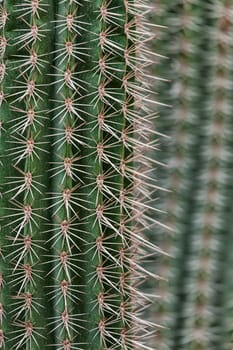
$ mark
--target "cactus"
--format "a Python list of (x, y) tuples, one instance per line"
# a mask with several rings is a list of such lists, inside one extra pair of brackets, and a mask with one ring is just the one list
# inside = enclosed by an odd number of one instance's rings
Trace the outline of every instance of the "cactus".
[[(230, 283), (232, 272), (229, 252), (227, 246), (231, 244), (232, 228), (229, 216), (232, 206), (231, 172), (232, 166), (232, 91), (232, 64), (231, 59), (233, 43), (232, 38), (232, 1), (210, 1), (202, 2), (197, 0), (182, 1), (160, 3), (162, 23), (169, 27), (162, 32), (159, 51), (171, 59), (171, 70), (164, 77), (173, 81), (165, 86), (170, 89), (171, 99), (167, 102), (173, 106), (170, 111), (161, 108), (159, 131), (163, 132), (170, 125), (168, 132), (171, 137), (171, 145), (163, 149), (161, 158), (168, 159), (169, 170), (162, 185), (172, 190), (173, 194), (164, 195), (162, 208), (167, 212), (166, 223), (173, 228), (173, 232), (163, 234), (158, 242), (163, 249), (172, 255), (173, 259), (162, 258), (157, 260), (156, 272), (162, 271), (163, 275), (169, 282), (159, 281), (156, 293), (162, 296), (160, 302), (154, 306), (154, 320), (167, 327), (158, 333), (154, 340), (157, 349), (190, 349), (194, 350), (213, 349), (230, 349), (231, 316), (230, 295)], [(169, 63), (165, 60), (157, 68), (162, 74)], [(156, 88), (162, 98), (164, 90), (164, 84), (157, 84)]]
[[(200, 143), (200, 136), (196, 134), (202, 129), (197, 127), (202, 117), (197, 114), (200, 107), (200, 102), (197, 103), (199, 96), (198, 86), (199, 72), (196, 66), (196, 61), (200, 51), (199, 47), (202, 39), (200, 22), (203, 17), (203, 6), (197, 1), (191, 1), (185, 2), (177, 0), (172, 2), (168, 1), (155, 5), (155, 15), (159, 12), (159, 17), (165, 28), (160, 31), (157, 45), (161, 53), (166, 55), (157, 67), (155, 74), (159, 74), (171, 81), (155, 83), (155, 88), (159, 93), (162, 102), (167, 103), (169, 107), (159, 107), (160, 115), (157, 121), (157, 129), (162, 133), (166, 133), (171, 139), (162, 138), (160, 148), (160, 159), (167, 164), (167, 168), (161, 167), (157, 170), (160, 186), (167, 188), (171, 192), (161, 192), (160, 208), (168, 214), (157, 217), (168, 226), (171, 230), (160, 230), (160, 234), (156, 236), (156, 241), (169, 255), (155, 259), (156, 273), (163, 276), (164, 280), (158, 281), (155, 294), (160, 296), (153, 309), (155, 321), (164, 326), (157, 332), (153, 342), (155, 347), (159, 349), (172, 349), (175, 337), (179, 337), (179, 326), (174, 326), (182, 320), (182, 305), (184, 297), (183, 291), (180, 287), (183, 283), (186, 267), (183, 263), (189, 253), (187, 229), (191, 214), (190, 209), (192, 205), (191, 199), (195, 190), (196, 164), (199, 160), (193, 150), (198, 137)], [(193, 130), (198, 130), (194, 135)]]
[(155, 150), (148, 125), (155, 118), (147, 105), (153, 103), (144, 70), (153, 57), (145, 44), (151, 39), (150, 26), (145, 17), (148, 6), (140, 1), (128, 0), (115, 1), (101, 0), (92, 1), (86, 0), (26, 0), (22, 3), (11, 0), (1, 2), (0, 15), (1, 46), (0, 53), (0, 104), (0, 216), (1, 220), (0, 233), (0, 349), (81, 349), (86, 350), (149, 349), (144, 338), (149, 338), (154, 325), (142, 319), (142, 312), (150, 302), (151, 297), (141, 291), (139, 285), (148, 277), (157, 277), (141, 265), (142, 258), (159, 249), (144, 238), (145, 228), (150, 228), (156, 221), (146, 212), (151, 209), (149, 193), (155, 186), (149, 172), (150, 162), (147, 152)]

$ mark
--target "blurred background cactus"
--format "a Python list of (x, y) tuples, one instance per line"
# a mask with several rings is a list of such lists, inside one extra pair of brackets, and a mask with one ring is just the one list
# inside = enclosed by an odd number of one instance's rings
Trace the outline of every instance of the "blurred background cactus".
[(140, 1), (128, 0), (113, 1), (105, 0), (26, 0), (22, 1), (4, 0), (0, 6), (0, 183), (0, 254), (0, 349), (32, 350), (39, 349), (87, 350), (148, 349), (145, 344), (155, 326), (140, 315), (152, 299), (138, 287), (148, 277), (157, 277), (141, 265), (141, 259), (158, 250), (155, 246), (145, 240), (143, 232), (156, 221), (146, 213), (150, 206), (150, 195), (155, 186), (150, 174), (150, 162), (147, 152), (155, 150), (154, 142), (149, 139), (150, 127), (155, 115), (149, 110), (149, 87), (144, 69), (152, 62), (153, 54), (145, 46), (153, 31), (145, 19), (147, 4)]
[(155, 172), (159, 185), (172, 192), (161, 192), (159, 206), (167, 214), (157, 215), (157, 219), (169, 226), (171, 230), (160, 229), (160, 234), (153, 236), (157, 244), (173, 257), (171, 258), (164, 255), (154, 261), (155, 272), (167, 280), (157, 281), (154, 292), (159, 298), (152, 309), (151, 316), (154, 321), (166, 327), (157, 331), (152, 343), (156, 350), (228, 350), (232, 349), (232, 302), (233, 298), (232, 289), (233, 272), (231, 247), (233, 230), (232, 221), (233, 199), (232, 171), (233, 167), (233, 67), (232, 59), (233, 49), (233, 2), (229, 0), (211, 0), (205, 1), (191, 0), (158, 1), (154, 0), (154, 17), (156, 22), (166, 27), (158, 32), (158, 39), (155, 44), (157, 52), (168, 57), (160, 59), (159, 64), (155, 66), (155, 74), (171, 82), (157, 81), (154, 85), (162, 103), (167, 103), (170, 107), (159, 106), (160, 117), (156, 119), (156, 130), (170, 137), (170, 141), (161, 136), (160, 151), (156, 158), (166, 163), (168, 167), (158, 167)]

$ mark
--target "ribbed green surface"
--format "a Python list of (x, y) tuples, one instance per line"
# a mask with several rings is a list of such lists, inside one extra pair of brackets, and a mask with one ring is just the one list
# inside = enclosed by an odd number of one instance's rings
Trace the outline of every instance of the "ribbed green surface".
[[(2, 197), (1, 210), (1, 232), (3, 257), (2, 262), (5, 266), (4, 277), (5, 284), (2, 289), (2, 301), (4, 313), (3, 322), (4, 337), (7, 342), (5, 348), (30, 349), (43, 348), (47, 334), (50, 330), (46, 326), (47, 309), (48, 301), (44, 301), (45, 285), (50, 283), (49, 278), (46, 283), (43, 277), (47, 271), (43, 263), (46, 244), (42, 233), (48, 214), (43, 210), (46, 206), (44, 199), (48, 181), (46, 174), (48, 167), (47, 158), (49, 143), (45, 141), (44, 136), (50, 122), (45, 115), (45, 111), (48, 107), (49, 81), (47, 74), (49, 68), (48, 53), (51, 47), (53, 34), (50, 21), (53, 17), (52, 3), (41, 4), (41, 11), (34, 13), (25, 10), (30, 9), (28, 5), (23, 6), (7, 0), (5, 7), (1, 9), (2, 35), (7, 39), (7, 47), (2, 59), (6, 66), (6, 75), (2, 85), (5, 96), (1, 110), (4, 121), (3, 140), (1, 137), (1, 159), (2, 163), (1, 176)], [(5, 26), (3, 21), (5, 13), (8, 13)], [(44, 39), (48, 31), (50, 35), (46, 42)], [(46, 10), (50, 4), (50, 12), (49, 17)], [(26, 333), (30, 333), (30, 337), (26, 337)], [(31, 36), (29, 32), (31, 27)]]
[[(157, 130), (168, 135), (170, 140), (161, 138), (161, 152), (158, 159), (167, 164), (166, 168), (159, 168), (156, 174), (160, 186), (171, 191), (169, 192), (161, 192), (160, 208), (168, 214), (159, 215), (158, 219), (170, 227), (170, 232), (164, 228), (160, 229), (160, 235), (157, 243), (171, 256), (158, 257), (155, 271), (166, 279), (158, 283), (155, 294), (163, 296), (155, 306), (156, 322), (169, 328), (160, 330), (155, 337), (155, 346), (162, 349), (171, 349), (176, 338), (180, 337), (180, 327), (175, 326), (182, 322), (183, 304), (186, 293), (181, 287), (185, 281), (187, 267), (183, 262), (189, 254), (190, 244), (187, 233), (189, 229), (189, 222), (192, 211), (192, 199), (196, 190), (195, 181), (198, 170), (198, 153), (192, 152), (197, 142), (201, 142), (199, 133), (202, 129), (198, 128), (201, 118), (198, 112), (201, 107), (199, 100), (201, 95), (198, 87), (201, 65), (197, 66), (197, 61), (201, 51), (202, 27), (204, 8), (198, 1), (187, 2), (178, 1), (158, 5), (161, 24), (168, 27), (160, 30), (161, 36), (157, 44), (160, 54), (167, 55), (167, 59), (161, 59), (161, 63), (157, 68), (157, 74), (172, 81), (168, 82), (156, 82), (155, 87), (161, 97), (161, 102), (166, 103), (172, 107), (159, 107), (160, 115), (157, 121)], [(194, 135), (193, 129), (197, 131)]]
[[(232, 274), (232, 267), (227, 257), (227, 247), (231, 241), (232, 226), (228, 216), (232, 206), (231, 176), (232, 172), (232, 97), (230, 92), (232, 88), (232, 1), (211, 1), (205, 2), (193, 1), (158, 4), (161, 24), (168, 26), (164, 29), (157, 47), (161, 54), (168, 56), (157, 69), (164, 78), (171, 79), (171, 83), (160, 83), (155, 86), (163, 101), (171, 104), (172, 108), (160, 108), (161, 114), (157, 125), (158, 131), (171, 136), (171, 141), (164, 147), (165, 139), (162, 143), (160, 159), (168, 163), (168, 176), (164, 176), (165, 170), (159, 170), (156, 176), (163, 179), (159, 184), (172, 190), (171, 194), (161, 196), (161, 208), (168, 212), (166, 223), (175, 229), (172, 235), (163, 231), (158, 244), (174, 257), (170, 259), (157, 259), (155, 271), (168, 278), (168, 283), (162, 281), (155, 293), (162, 296), (159, 308), (155, 307), (154, 320), (169, 327), (156, 335), (154, 342), (158, 349), (190, 349), (195, 350), (231, 348), (226, 333), (227, 324), (231, 324), (226, 311), (229, 297), (229, 285), (228, 280)], [(170, 98), (164, 97), (165, 92)]]
[[(144, 17), (148, 6), (140, 1), (70, 0), (25, 0), (24, 2), (4, 1), (0, 10), (0, 30), (7, 40), (6, 52), (0, 51), (1, 64), (6, 63), (6, 72), (0, 84), (6, 95), (0, 110), (0, 184), (1, 250), (0, 271), (3, 275), (4, 284), (0, 284), (0, 310), (4, 314), (0, 321), (0, 349), (30, 350), (39, 349), (118, 350), (149, 349), (146, 345), (154, 325), (141, 319), (141, 313), (149, 304), (149, 298), (137, 287), (148, 277), (157, 277), (140, 266), (142, 258), (158, 249), (144, 239), (143, 231), (154, 222), (147, 212), (150, 208), (150, 196), (144, 189), (148, 183), (152, 192), (155, 187), (149, 171), (151, 161), (148, 151), (155, 151), (154, 143), (149, 139), (151, 118), (149, 88), (144, 70), (152, 56), (145, 43), (151, 39), (150, 26)], [(6, 27), (3, 21), (5, 9), (8, 13)]]

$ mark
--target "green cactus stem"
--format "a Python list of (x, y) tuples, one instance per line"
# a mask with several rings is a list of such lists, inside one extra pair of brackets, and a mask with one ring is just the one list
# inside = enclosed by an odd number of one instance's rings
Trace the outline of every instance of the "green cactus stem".
[[(2, 287), (2, 305), (5, 312), (2, 322), (4, 337), (7, 341), (5, 348), (26, 348), (34, 349), (43, 346), (47, 332), (45, 331), (48, 301), (43, 301), (45, 280), (42, 276), (46, 273), (43, 263), (46, 245), (42, 233), (48, 212), (42, 215), (42, 205), (46, 205), (43, 201), (47, 187), (47, 177), (46, 173), (48, 166), (46, 159), (48, 154), (48, 143), (44, 138), (50, 120), (44, 115), (49, 103), (49, 79), (47, 75), (49, 68), (48, 55), (52, 42), (52, 28), (49, 21), (54, 17), (51, 5), (49, 17), (46, 10), (49, 3), (40, 5), (36, 10), (29, 4), (24, 6), (7, 1), (1, 9), (2, 29), (2, 41), (6, 38), (6, 49), (2, 54), (2, 64), (6, 66), (5, 74), (6, 78), (2, 77), (2, 90), (5, 96), (1, 110), (3, 121), (3, 140), (1, 140), (1, 149), (2, 175), (1, 184), (2, 188), (1, 219), (1, 230), (3, 259), (6, 289)], [(44, 39), (48, 31), (51, 36), (45, 41)]]
[[(158, 272), (168, 279), (170, 283), (161, 283), (156, 293), (162, 295), (160, 307), (156, 307), (154, 320), (170, 327), (157, 334), (154, 343), (158, 349), (226, 349), (231, 348), (226, 330), (230, 323), (226, 310), (230, 309), (227, 299), (231, 299), (229, 295), (229, 285), (226, 280), (231, 268), (224, 252), (228, 251), (226, 244), (230, 244), (231, 226), (228, 216), (232, 205), (230, 173), (232, 166), (231, 154), (232, 122), (231, 118), (232, 110), (231, 81), (232, 73), (231, 55), (232, 51), (232, 5), (230, 1), (217, 2), (213, 1), (202, 2), (196, 1), (168, 3), (168, 7), (162, 5), (169, 35), (175, 32), (176, 44), (181, 39), (180, 52), (175, 51), (176, 45), (169, 40), (168, 48), (162, 46), (163, 42), (162, 38), (160, 51), (171, 57), (174, 77), (175, 68), (180, 74), (170, 86), (171, 97), (178, 93), (170, 113), (173, 120), (178, 110), (177, 126), (182, 132), (172, 134), (172, 149), (165, 150), (162, 156), (171, 160), (171, 171), (165, 181), (171, 180), (173, 193), (163, 200), (163, 206), (172, 220), (170, 224), (174, 227), (174, 235), (164, 234), (159, 242), (160, 247), (175, 257), (169, 260), (165, 257), (158, 261)], [(162, 133), (168, 124), (168, 119), (162, 110), (165, 120), (160, 120)], [(176, 32), (176, 25), (183, 22), (179, 18), (185, 19), (186, 26)], [(183, 114), (188, 118), (184, 121), (178, 120)], [(178, 107), (180, 102), (185, 115)], [(176, 130), (174, 120), (171, 129)], [(156, 89), (160, 92), (161, 85)], [(226, 273), (222, 273), (225, 266)]]
[(162, 168), (155, 171), (159, 177), (159, 185), (170, 190), (170, 192), (161, 192), (160, 209), (167, 213), (158, 216), (171, 230), (159, 229), (160, 235), (155, 242), (169, 254), (156, 259), (156, 272), (165, 279), (157, 282), (156, 294), (159, 298), (154, 307), (155, 321), (166, 328), (161, 328), (156, 334), (153, 342), (158, 349), (169, 349), (173, 347), (174, 337), (180, 337), (179, 328), (174, 327), (182, 317), (184, 295), (180, 291), (180, 286), (183, 282), (186, 266), (182, 263), (188, 254), (187, 233), (191, 205), (190, 201), (196, 189), (193, 183), (195, 176), (196, 158), (193, 154), (193, 148), (196, 142), (196, 138), (193, 134), (193, 129), (197, 127), (199, 120), (196, 102), (198, 68), (196, 62), (199, 52), (201, 26), (199, 24), (202, 19), (203, 8), (198, 1), (183, 2), (177, 1), (158, 4), (155, 8), (155, 19), (158, 10), (160, 14), (161, 24), (167, 26), (160, 31), (160, 39), (157, 44), (161, 52), (169, 58), (162, 58), (156, 72), (168, 79), (172, 77), (172, 82), (159, 81), (155, 83), (155, 88), (160, 94), (162, 101), (173, 107), (159, 107), (161, 114), (157, 122), (157, 130), (170, 136), (170, 140), (161, 140), (161, 153), (159, 159), (168, 164), (168, 168)]
[(230, 58), (232, 43), (232, 19), (230, 15), (232, 8), (230, 1), (223, 1), (221, 5), (211, 4), (209, 16), (214, 19), (214, 27), (207, 28), (212, 36), (212, 59), (209, 64), (211, 68), (211, 78), (207, 87), (210, 92), (210, 97), (206, 102), (206, 110), (209, 116), (204, 126), (205, 134), (205, 142), (202, 149), (203, 163), (199, 179), (200, 185), (196, 198), (196, 202), (193, 212), (192, 228), (193, 232), (193, 241), (191, 254), (188, 284), (192, 289), (187, 299), (185, 329), (194, 331), (192, 337), (184, 337), (190, 349), (217, 349), (220, 333), (218, 315), (218, 310), (221, 306), (214, 305), (214, 299), (220, 296), (218, 279), (221, 274), (221, 265), (219, 258), (226, 233), (230, 228), (224, 229), (225, 224), (224, 220), (226, 208), (225, 203), (228, 203), (228, 195), (225, 190), (228, 185), (230, 166), (230, 157), (228, 148), (231, 125), (231, 99), (229, 79), (231, 72)]
[(155, 147), (148, 137), (150, 130), (145, 125), (146, 120), (150, 121), (152, 112), (146, 105), (152, 103), (144, 69), (152, 60), (145, 43), (151, 39), (150, 26), (144, 17), (148, 7), (139, 1), (78, 0), (26, 0), (16, 5), (14, 1), (6, 0), (1, 9), (2, 18), (7, 13), (6, 25), (1, 25), (2, 39), (6, 36), (6, 51), (1, 50), (0, 74), (6, 63), (6, 73), (1, 80), (1, 87), (5, 94), (0, 111), (1, 129), (0, 148), (1, 170), (0, 181), (1, 248), (2, 258), (0, 264), (4, 284), (0, 284), (0, 310), (4, 310), (1, 320), (0, 349), (30, 350), (39, 349), (119, 350), (148, 349), (147, 340), (154, 328), (153, 324), (142, 319), (141, 313), (149, 304), (149, 297), (140, 290), (139, 285), (148, 277), (157, 277), (141, 265), (142, 257), (157, 251), (157, 247), (143, 237), (144, 228), (153, 224), (154, 220), (148, 215), (148, 210), (153, 211), (148, 194), (144, 194), (145, 181), (153, 189), (155, 185), (147, 169), (153, 162), (147, 154), (148, 150), (155, 151)]

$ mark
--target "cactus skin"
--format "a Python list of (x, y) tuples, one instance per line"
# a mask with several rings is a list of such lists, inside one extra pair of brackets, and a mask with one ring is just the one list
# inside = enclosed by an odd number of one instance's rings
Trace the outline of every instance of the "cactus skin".
[[(188, 7), (192, 17), (199, 16), (196, 26), (190, 26), (193, 35), (187, 37), (188, 41), (182, 48), (193, 48), (188, 52), (190, 73), (187, 80), (188, 87), (183, 90), (178, 101), (185, 105), (188, 88), (192, 89), (186, 111), (190, 122), (184, 128), (183, 138), (173, 136), (174, 148), (180, 151), (186, 147), (185, 157), (179, 166), (175, 156), (170, 150), (166, 153), (179, 172), (178, 181), (173, 186), (173, 195), (164, 199), (163, 209), (168, 210), (168, 216), (174, 216), (173, 226), (175, 231), (172, 238), (168, 233), (163, 238), (166, 244), (159, 243), (161, 247), (176, 257), (164, 262), (164, 258), (159, 261), (158, 271), (167, 269), (169, 284), (163, 284), (159, 291), (162, 296), (160, 309), (155, 309), (154, 320), (170, 327), (154, 340), (154, 344), (159, 349), (190, 349), (194, 350), (213, 349), (232, 349), (227, 331), (232, 332), (230, 310), (229, 277), (232, 271), (227, 245), (231, 245), (232, 233), (231, 221), (228, 216), (232, 209), (231, 173), (232, 167), (232, 85), (230, 80), (232, 76), (232, 1), (210, 1), (204, 2), (188, 1), (172, 3), (169, 8), (179, 3), (180, 7), (175, 7), (175, 13), (166, 8), (164, 16), (169, 27), (169, 35), (177, 27), (172, 23), (180, 23), (184, 7)], [(163, 40), (159, 51), (173, 59), (173, 67), (185, 70), (183, 63), (188, 54), (181, 53), (179, 55), (164, 48)], [(166, 117), (159, 130), (163, 132), (167, 122)], [(173, 197), (176, 210), (168, 206)], [(177, 81), (169, 87), (172, 95)], [(173, 119), (177, 108), (176, 103), (171, 114)], [(166, 317), (165, 322), (160, 319), (161, 314)], [(180, 178), (183, 168), (186, 172)], [(180, 78), (185, 80), (184, 72)], [(171, 170), (170, 181), (174, 174)], [(157, 91), (161, 91), (158, 86)]]
[[(3, 13), (7, 14), (5, 23), (2, 27), (2, 37), (6, 38), (7, 43), (5, 53), (2, 49), (2, 59), (6, 66), (6, 70), (2, 82), (2, 89), (5, 95), (1, 110), (3, 121), (3, 128), (1, 143), (2, 176), (1, 181), (2, 192), (1, 215), (1, 249), (3, 253), (2, 260), (4, 267), (3, 279), (5, 283), (1, 289), (3, 312), (2, 325), (5, 348), (13, 348), (18, 349), (23, 347), (32, 349), (43, 348), (47, 332), (45, 328), (46, 323), (48, 300), (42, 303), (45, 282), (42, 276), (47, 273), (43, 263), (46, 245), (42, 236), (47, 213), (42, 214), (41, 208), (47, 187), (47, 178), (46, 173), (48, 166), (46, 159), (48, 151), (48, 145), (44, 137), (46, 131), (48, 127), (48, 118), (44, 116), (44, 111), (48, 106), (49, 80), (46, 74), (49, 68), (48, 55), (49, 48), (52, 43), (52, 33), (50, 24), (43, 3), (40, 9), (34, 13), (32, 9), (15, 5), (13, 1), (7, 1), (1, 9), (3, 22)], [(46, 42), (43, 39), (47, 31), (51, 31), (51, 35)], [(49, 20), (53, 18), (52, 4), (51, 7)], [(37, 54), (44, 58), (37, 58)]]
[[(1, 258), (0, 263), (0, 307), (0, 349), (64, 349), (95, 350), (150, 349), (145, 343), (154, 325), (141, 319), (141, 312), (149, 303), (149, 297), (141, 292), (138, 286), (148, 277), (157, 277), (140, 266), (140, 260), (158, 249), (145, 240), (143, 235), (144, 227), (154, 224), (147, 212), (150, 207), (148, 193), (144, 191), (146, 181), (152, 189), (154, 184), (148, 173), (150, 159), (145, 153), (156, 148), (148, 137), (150, 130), (144, 125), (148, 113), (148, 124), (152, 114), (146, 105), (150, 102), (148, 85), (144, 80), (144, 67), (148, 64), (150, 53), (144, 44), (151, 38), (150, 29), (144, 18), (145, 8), (140, 1), (126, 0), (117, 1), (97, 0), (26, 1), (16, 5), (14, 1), (8, 0), (1, 4), (1, 89), (5, 95), (0, 108), (0, 191), (0, 214), (1, 218), (0, 235)], [(4, 36), (8, 42), (4, 51)], [(6, 25), (3, 18), (6, 12), (7, 16)], [(2, 73), (6, 63), (6, 74)]]

